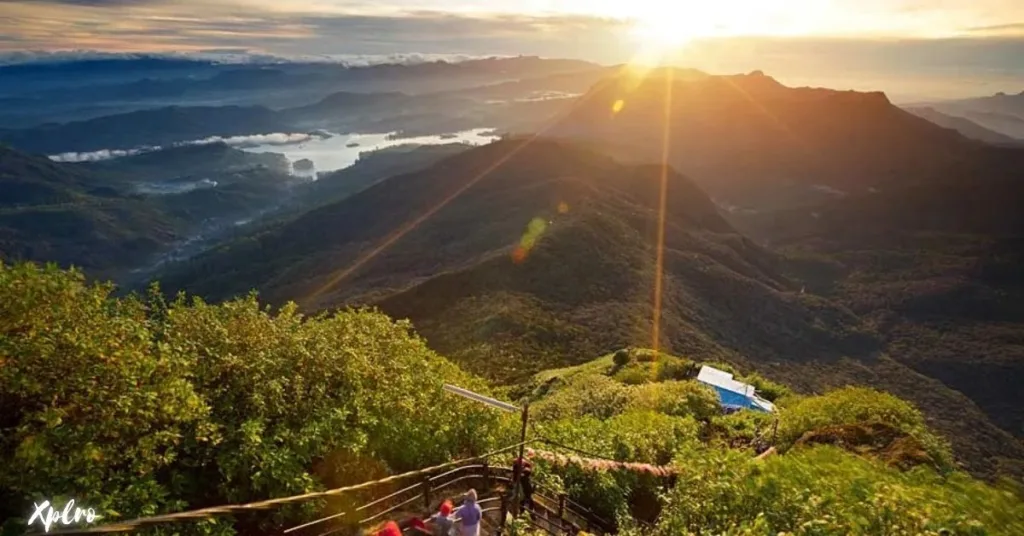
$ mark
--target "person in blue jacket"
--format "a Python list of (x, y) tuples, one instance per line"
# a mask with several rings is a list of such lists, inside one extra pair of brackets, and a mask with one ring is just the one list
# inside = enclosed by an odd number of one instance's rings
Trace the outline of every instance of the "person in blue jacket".
[(477, 493), (473, 488), (467, 491), (463, 504), (457, 509), (456, 513), (460, 520), (459, 524), (460, 528), (461, 536), (479, 536), (480, 532), (480, 524), (482, 517), (482, 510), (477, 502)]

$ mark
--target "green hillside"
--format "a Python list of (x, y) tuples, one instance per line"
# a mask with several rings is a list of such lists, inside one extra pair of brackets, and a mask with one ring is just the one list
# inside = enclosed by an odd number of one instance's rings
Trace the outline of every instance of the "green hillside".
[[(432, 347), (471, 372), (503, 384), (519, 384), (541, 370), (574, 365), (625, 346), (655, 346), (653, 318), (660, 167), (622, 164), (580, 146), (555, 141), (510, 139), (448, 157), (423, 170), (394, 177), (350, 197), (220, 247), (173, 268), (160, 279), (169, 291), (187, 290), (217, 301), (258, 289), (262, 298), (278, 305), (293, 299), (310, 312), (353, 304), (373, 304), (394, 318), (409, 318)], [(967, 396), (906, 360), (904, 350), (885, 344), (885, 327), (850, 304), (815, 290), (787, 259), (745, 238), (724, 220), (711, 200), (687, 178), (668, 171), (663, 274), (657, 347), (665, 351), (734, 364), (784, 383), (801, 393), (818, 393), (850, 384), (880, 388), (917, 403), (932, 426), (951, 439), (958, 461), (975, 475), (1023, 474), (1024, 446)], [(827, 273), (811, 264), (815, 274)]]
[[(11, 462), (0, 468), (0, 509), (5, 531), (24, 531), (24, 508), (34, 497), (70, 494), (91, 504), (109, 521), (212, 505), (290, 495), (352, 483), (510, 444), (516, 432), (515, 417), (442, 394), (441, 383), (451, 382), (487, 393), (488, 386), (430, 350), (408, 325), (375, 312), (352, 310), (303, 318), (292, 305), (269, 311), (251, 297), (212, 305), (182, 297), (168, 304), (155, 293), (146, 298), (113, 298), (108, 286), (85, 284), (81, 274), (26, 264), (0, 266), (0, 453)], [(668, 465), (675, 476), (667, 494), (659, 498), (666, 481), (625, 468), (592, 469), (584, 463), (556, 464), (537, 458), (536, 481), (565, 491), (570, 498), (618, 522), (620, 534), (740, 533), (875, 534), (1016, 534), (1024, 529), (1024, 489), (1007, 481), (983, 483), (954, 468), (949, 449), (914, 406), (891, 395), (865, 388), (845, 388), (818, 396), (803, 396), (756, 376), (745, 377), (779, 406), (777, 434), (774, 417), (745, 411), (723, 416), (713, 392), (689, 379), (696, 362), (649, 350), (623, 350), (577, 367), (538, 374), (517, 395), (531, 402), (535, 419), (530, 433), (610, 460)], [(317, 516), (321, 503), (178, 528), (196, 534), (268, 534)], [(757, 460), (754, 455), (775, 435), (776, 455)]]
[(177, 148), (99, 162), (74, 164), (55, 162), (44, 156), (29, 154), (0, 146), (0, 186), (5, 194), (0, 197), (0, 258), (9, 261), (30, 260), (84, 268), (91, 278), (122, 280), (130, 270), (152, 263), (159, 254), (207, 229), (211, 223), (229, 224), (279, 204), (295, 184), (304, 182), (289, 175), (283, 155), (247, 153), (221, 144)]

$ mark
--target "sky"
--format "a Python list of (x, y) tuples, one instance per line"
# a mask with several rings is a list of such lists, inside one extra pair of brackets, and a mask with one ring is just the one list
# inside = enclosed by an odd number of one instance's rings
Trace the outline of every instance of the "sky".
[(608, 64), (629, 61), (640, 51), (656, 49), (665, 61), (715, 72), (743, 72), (759, 69), (791, 83), (832, 81), (831, 87), (878, 89), (932, 96), (1024, 90), (1024, 0), (665, 0), (376, 0), (372, 2), (329, 0), (0, 0), (0, 52), (95, 50), (111, 52), (178, 52), (227, 50), (289, 55), (378, 55), (397, 54), (534, 55), (585, 59)]

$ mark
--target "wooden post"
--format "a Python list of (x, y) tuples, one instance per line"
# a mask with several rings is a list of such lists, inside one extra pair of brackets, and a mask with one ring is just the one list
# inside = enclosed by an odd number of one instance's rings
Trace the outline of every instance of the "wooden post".
[(565, 514), (566, 494), (560, 492), (558, 502), (558, 510), (559, 526), (558, 528), (559, 532), (565, 532), (566, 525), (565, 518)]
[(777, 415), (776, 417), (773, 424), (772, 438), (771, 441), (771, 446), (775, 446), (776, 442), (776, 438), (778, 426), (778, 422), (779, 422)]
[(484, 489), (486, 491), (491, 491), (491, 480), (489, 466), (489, 461), (484, 459), (483, 463)]
[(430, 477), (424, 477), (423, 483), (424, 505), (425, 510), (429, 512), (431, 505), (431, 486)]
[[(514, 516), (518, 516), (519, 510), (519, 502), (518, 498), (519, 492), (520, 476), (522, 469), (522, 463), (514, 463), (513, 479), (511, 488), (512, 504), (510, 510)], [(529, 404), (523, 406), (521, 417), (522, 422), (518, 460), (522, 460), (525, 452), (525, 444), (527, 431)]]
[(498, 527), (496, 533), (497, 536), (501, 536), (504, 529), (508, 512), (508, 493), (504, 493), (500, 495), (500, 506), (499, 515), (500, 517)]

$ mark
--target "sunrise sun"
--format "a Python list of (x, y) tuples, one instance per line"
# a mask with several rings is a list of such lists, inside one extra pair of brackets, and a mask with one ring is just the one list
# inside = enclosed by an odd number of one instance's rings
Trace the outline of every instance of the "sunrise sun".
[(634, 23), (633, 34), (643, 45), (658, 48), (668, 48), (677, 47), (685, 44), (696, 36), (691, 25), (683, 23), (666, 12), (665, 16), (650, 16), (639, 19)]

